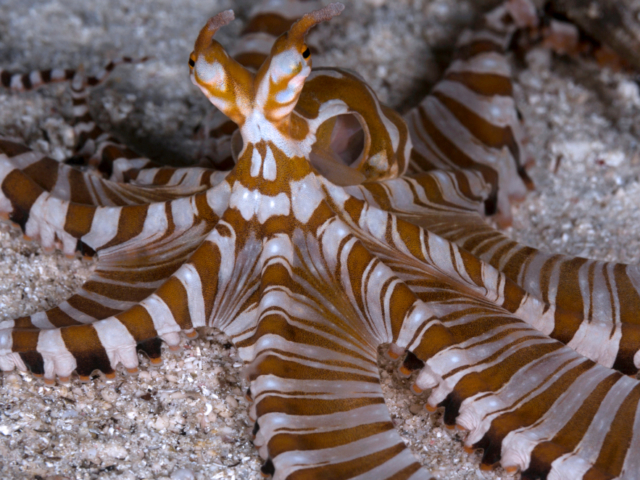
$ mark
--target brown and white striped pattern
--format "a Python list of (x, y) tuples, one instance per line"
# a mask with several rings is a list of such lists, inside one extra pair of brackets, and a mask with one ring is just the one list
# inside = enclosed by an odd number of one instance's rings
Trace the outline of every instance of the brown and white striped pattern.
[[(0, 140), (0, 211), (46, 247), (97, 255), (97, 270), (78, 293), (54, 309), (0, 323), (0, 368), (28, 368), (51, 383), (76, 373), (85, 381), (97, 369), (112, 377), (121, 363), (128, 372), (137, 371), (139, 349), (158, 362), (160, 339), (173, 348), (203, 325), (219, 328), (234, 341), (246, 366), (256, 446), (265, 461), (262, 472), (275, 478), (430, 479), (430, 474), (412, 457), (395, 430), (382, 396), (377, 365), (378, 346), (387, 344), (390, 357), (403, 357), (400, 373), (413, 376), (414, 392), (430, 390), (426, 409), (444, 408), (444, 423), (466, 431), (465, 447), (482, 450), (484, 466), (500, 465), (526, 479), (636, 479), (640, 470), (640, 383), (624, 373), (637, 373), (640, 335), (636, 334), (640, 276), (636, 268), (550, 255), (514, 243), (484, 223), (482, 215), (498, 213), (507, 221), (510, 199), (522, 195), (529, 181), (523, 169), (522, 133), (513, 102), (509, 66), (502, 52), (516, 26), (529, 26), (535, 17), (527, 0), (511, 0), (487, 16), (482, 31), (463, 34), (459, 56), (429, 97), (405, 119), (381, 104), (360, 78), (341, 69), (310, 69), (310, 50), (303, 40), (310, 27), (341, 13), (338, 3), (304, 16), (317, 2), (292, 2), (284, 14), (273, 9), (282, 1), (257, 4), (233, 63), (212, 36), (234, 18), (230, 10), (213, 17), (201, 31), (190, 59), (192, 80), (219, 109), (216, 133), (219, 156), (211, 163), (234, 168), (226, 170), (162, 167), (131, 152), (96, 127), (86, 109), (87, 82), (78, 72), (65, 73), (75, 92), (78, 131), (89, 132), (78, 154), (112, 178), (59, 163), (8, 140)], [(38, 86), (37, 78), (2, 74), (5, 87)], [(238, 128), (222, 120), (222, 113), (235, 120)], [(269, 38), (270, 51), (256, 46)]]
[(495, 211), (499, 212), (504, 222), (510, 222), (510, 200), (520, 198), (533, 186), (524, 168), (523, 131), (514, 102), (511, 78), (511, 67), (504, 54), (518, 23), (525, 25), (537, 21), (537, 17), (517, 19), (512, 14), (514, 4), (523, 4), (527, 1), (506, 2), (485, 17), (483, 28), (477, 31), (464, 31), (459, 40), (457, 54), (442, 79), (420, 105), (405, 115), (410, 130), (414, 148), (411, 157), (411, 171), (468, 169), (479, 172), (487, 183), (492, 185), (496, 199)]

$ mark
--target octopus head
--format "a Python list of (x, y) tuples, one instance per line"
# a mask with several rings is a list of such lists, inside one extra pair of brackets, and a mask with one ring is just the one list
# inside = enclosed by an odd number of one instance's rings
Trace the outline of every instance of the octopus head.
[(232, 10), (228, 10), (220, 13), (210, 19), (200, 32), (189, 60), (192, 82), (202, 90), (209, 100), (232, 120), (241, 127), (250, 116), (256, 114), (272, 123), (277, 124), (286, 120), (294, 109), (305, 82), (311, 71), (311, 57), (309, 49), (305, 43), (305, 36), (312, 27), (341, 13), (344, 7), (341, 3), (333, 3), (325, 7), (306, 14), (292, 25), (289, 31), (280, 36), (274, 43), (269, 55), (255, 74), (250, 71), (229, 56), (223, 48), (213, 37), (219, 28), (226, 25), (235, 18)]

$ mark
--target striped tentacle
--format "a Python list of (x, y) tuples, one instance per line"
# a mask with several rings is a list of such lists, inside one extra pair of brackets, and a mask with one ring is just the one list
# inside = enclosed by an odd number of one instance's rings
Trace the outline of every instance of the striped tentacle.
[[(258, 78), (232, 64), (211, 40), (216, 30), (234, 18), (228, 10), (210, 20), (201, 33), (191, 58), (192, 77), (214, 103), (244, 125), (245, 151), (232, 175), (154, 167), (145, 158), (105, 163), (115, 175), (140, 184), (118, 192), (118, 198), (149, 191), (165, 192), (213, 187), (192, 197), (163, 202), (120, 205), (70, 201), (77, 193), (57, 182), (69, 173), (58, 168), (55, 182), (29, 170), (35, 165), (54, 167), (48, 160), (23, 151), (0, 163), (0, 208), (48, 245), (62, 243), (65, 252), (78, 248), (99, 253), (98, 270), (78, 294), (51, 311), (0, 324), (0, 368), (28, 367), (51, 382), (75, 371), (85, 380), (95, 369), (111, 376), (120, 362), (131, 372), (138, 368), (137, 347), (157, 359), (159, 339), (177, 348), (180, 330), (194, 336), (194, 328), (208, 324), (231, 336), (248, 368), (257, 446), (266, 461), (262, 473), (279, 478), (423, 479), (429, 476), (410, 454), (395, 431), (382, 397), (376, 363), (377, 347), (390, 343), (392, 356), (407, 352), (400, 372), (418, 370), (413, 390), (431, 389), (426, 408), (444, 407), (446, 423), (468, 431), (465, 446), (484, 449), (483, 463), (522, 471), (522, 478), (636, 478), (640, 445), (639, 382), (592, 362), (545, 334), (555, 335), (583, 354), (599, 327), (584, 311), (598, 316), (605, 300), (614, 326), (637, 274), (575, 260), (560, 260), (510, 244), (482, 224), (480, 213), (507, 212), (509, 200), (520, 193), (527, 179), (520, 166), (521, 139), (502, 50), (513, 28), (504, 21), (510, 17), (516, 26), (532, 21), (528, 0), (512, 0), (486, 18), (486, 30), (463, 38), (463, 53), (421, 108), (415, 111), (411, 134), (422, 142), (414, 149), (414, 169), (445, 168), (401, 179), (412, 146), (402, 119), (380, 105), (374, 94), (353, 75), (329, 68), (312, 75), (303, 34), (313, 25), (340, 13), (343, 7), (335, 4), (301, 19), (295, 35), (280, 40)], [(310, 150), (318, 169), (342, 162), (346, 185), (363, 184), (343, 189), (315, 174), (305, 161)], [(248, 109), (216, 81), (221, 65), (240, 92), (255, 98), (259, 111)], [(125, 157), (129, 154), (99, 133), (89, 150)], [(587, 308), (562, 289), (565, 274), (569, 286), (596, 296)], [(635, 337), (612, 332), (597, 359), (607, 364), (613, 343)], [(85, 94), (85, 81), (75, 76), (77, 100)], [(504, 183), (519, 178), (524, 178), (511, 191)], [(254, 78), (270, 80), (254, 89)], [(106, 192), (109, 182), (95, 183)]]
[(18, 92), (27, 91), (47, 84), (68, 81), (74, 77), (76, 70), (70, 69), (59, 69), (59, 68), (44, 70), (38, 70), (23, 74), (11, 72), (5, 69), (0, 68), (0, 82), (3, 87)]
[[(45, 70), (38, 70), (23, 74), (13, 73), (0, 68), (0, 81), (2, 86), (13, 91), (20, 92), (26, 91), (38, 88), (49, 84), (68, 81), (72, 81), (77, 74), (79, 69), (62, 69), (58, 68)], [(104, 82), (112, 71), (120, 64), (145, 62), (148, 58), (134, 59), (127, 57), (121, 57), (121, 58), (111, 61), (95, 76), (88, 76), (84, 82), (89, 86), (96, 86)], [(81, 77), (85, 77), (84, 72)]]
[(236, 162), (238, 148), (232, 148), (232, 145), (238, 145), (240, 137), (237, 125), (221, 112), (217, 109), (209, 112), (203, 120), (201, 124), (196, 131), (195, 135), (201, 142), (197, 152), (199, 159), (199, 165), (208, 168), (212, 167), (221, 170), (228, 170), (232, 169)]
[(146, 186), (155, 187), (154, 190), (164, 190), (173, 189), (177, 191), (194, 192), (215, 186), (225, 179), (228, 175), (230, 171), (221, 171), (209, 168), (197, 167), (158, 167), (139, 169), (131, 169), (128, 173), (128, 181), (138, 186)]
[[(55, 198), (85, 205), (108, 206), (134, 205), (165, 201), (195, 194), (221, 182), (226, 173), (207, 170), (195, 171), (187, 169), (182, 169), (174, 175), (167, 176), (163, 171), (151, 176), (151, 178), (165, 179), (149, 186), (128, 184), (107, 180), (91, 171), (81, 170), (57, 161), (37, 152), (32, 151), (23, 145), (0, 137), (0, 160), (7, 170), (13, 168), (27, 176), (36, 184)], [(149, 178), (148, 174), (143, 178)]]
[(533, 248), (519, 244), (488, 225), (478, 213), (474, 212), (467, 195), (458, 195), (462, 190), (449, 189), (448, 178), (442, 176), (439, 171), (419, 177), (406, 177), (369, 186), (350, 187), (348, 191), (371, 206), (381, 208), (408, 222), (421, 227), (450, 241), (496, 268), (530, 295), (556, 310), (554, 315), (547, 314), (544, 321), (534, 318), (528, 321), (546, 334), (566, 344), (578, 352), (605, 366), (612, 367), (626, 374), (635, 374), (640, 366), (640, 328), (636, 313), (640, 307), (640, 275), (638, 267), (545, 253)]
[(640, 366), (640, 321), (637, 314), (640, 309), (640, 270), (638, 266), (592, 260), (542, 252), (534, 248), (519, 244), (487, 226), (476, 222), (478, 226), (464, 228), (460, 226), (441, 224), (432, 229), (499, 269), (533, 295), (548, 303), (579, 315), (583, 320), (579, 323), (566, 324), (557, 320), (542, 331), (560, 340), (589, 358), (628, 374), (636, 374)]
[(174, 224), (171, 218), (166, 221), (166, 230), (163, 235), (140, 242), (132, 241), (125, 248), (117, 247), (101, 251), (95, 271), (76, 294), (53, 309), (3, 323), (1, 328), (51, 328), (88, 323), (114, 315), (130, 308), (153, 292), (189, 258), (193, 252), (202, 242), (211, 228), (210, 222), (200, 222), (195, 218), (190, 226)]
[[(499, 461), (511, 471), (520, 469), (526, 479), (551, 473), (563, 478), (597, 478), (617, 475), (628, 479), (633, 467), (637, 425), (623, 421), (637, 414), (640, 389), (635, 381), (593, 363), (536, 330), (477, 293), (461, 294), (461, 284), (447, 276), (433, 274), (429, 285), (420, 282), (406, 283), (426, 299), (432, 314), (419, 319), (397, 293), (403, 284), (384, 272), (386, 264), (360, 248), (361, 244), (349, 235), (350, 227), (331, 217), (318, 230), (318, 237), (302, 227), (290, 237), (280, 235), (264, 242), (260, 302), (256, 308), (257, 326), (250, 328), (252, 321), (229, 325), (245, 361), (250, 362), (251, 393), (255, 399), (256, 441), (266, 461), (263, 471), (282, 479), (312, 474), (342, 479), (366, 474), (368, 478), (409, 477), (417, 472), (418, 465), (404, 457), (402, 444), (396, 441), (383, 411), (360, 416), (379, 394), (375, 389), (374, 346), (390, 339), (382, 333), (394, 323), (384, 317), (422, 326), (436, 315), (450, 341), (441, 348), (434, 348), (417, 361), (422, 368), (416, 380), (417, 389), (433, 388), (428, 401), (429, 408), (445, 407), (445, 420), (468, 431), (466, 446), (485, 449), (483, 462), (489, 466)], [(389, 231), (378, 215), (366, 223)], [(436, 256), (437, 238), (429, 242), (432, 257)], [(416, 360), (408, 357), (404, 368), (415, 368)], [(416, 243), (403, 233), (406, 248)], [(432, 330), (425, 337), (432, 343), (437, 337)], [(611, 431), (599, 427), (602, 422), (611, 423)], [(469, 276), (476, 268), (467, 265)], [(414, 338), (420, 329), (411, 327)], [(375, 450), (377, 455), (362, 455)]]
[(436, 221), (444, 225), (456, 220), (464, 222), (481, 218), (477, 215), (488, 215), (495, 211), (496, 198), (492, 193), (492, 186), (485, 182), (481, 174), (474, 170), (433, 170), (429, 172), (403, 176), (399, 178), (345, 187), (345, 191), (350, 195), (370, 205), (392, 213), (403, 219), (428, 229)]
[(136, 348), (141, 348), (157, 360), (159, 353), (157, 342), (160, 338), (174, 348), (180, 343), (180, 330), (194, 337), (194, 327), (208, 325), (218, 326), (238, 317), (258, 286), (253, 265), (257, 260), (255, 243), (237, 238), (231, 225), (217, 216), (227, 207), (219, 203), (225, 193), (218, 188), (215, 198), (204, 198), (204, 204), (190, 206), (185, 200), (177, 200), (167, 205), (164, 222), (160, 211), (148, 212), (147, 223), (165, 226), (162, 232), (144, 232), (128, 241), (120, 234), (122, 243), (101, 249), (96, 272), (78, 294), (54, 309), (0, 325), (0, 367), (5, 370), (29, 367), (35, 374), (43, 374), (48, 382), (54, 382), (56, 375), (66, 380), (75, 370), (84, 380), (96, 369), (112, 376), (119, 362), (132, 372), (137, 366)]
[(31, 72), (26, 74), (16, 74), (0, 69), (0, 81), (3, 86), (17, 92), (26, 91), (57, 82), (70, 82), (73, 105), (74, 124), (74, 130), (77, 140), (74, 156), (65, 161), (70, 164), (81, 164), (88, 163), (97, 168), (106, 176), (110, 176), (113, 169), (113, 162), (120, 158), (136, 159), (139, 168), (144, 165), (152, 165), (149, 159), (140, 159), (140, 156), (121, 144), (98, 126), (90, 114), (87, 101), (91, 88), (99, 86), (107, 80), (111, 72), (120, 64), (145, 62), (148, 58), (132, 59), (126, 56), (116, 60), (110, 61), (96, 76), (87, 76), (83, 68), (73, 69), (55, 69)]
[[(465, 440), (467, 448), (483, 448), (483, 464), (488, 466), (500, 461), (508, 471), (522, 470), (524, 478), (543, 478), (553, 469), (558, 478), (580, 478), (585, 471), (592, 467), (590, 474), (619, 474), (624, 462), (634, 462), (634, 456), (629, 441), (634, 435), (633, 425), (628, 424), (621, 430), (618, 424), (638, 414), (638, 384), (622, 375), (592, 363), (511, 315), (505, 307), (490, 304), (490, 295), (465, 294), (459, 283), (451, 280), (453, 276), (429, 275), (428, 269), (420, 268), (389, 258), (384, 261), (429, 306), (453, 339), (453, 345), (430, 356), (423, 356), (423, 349), (411, 346), (400, 370), (404, 375), (419, 368), (413, 388), (416, 393), (431, 388), (427, 406), (428, 410), (445, 407), (445, 422), (469, 432)], [(432, 259), (441, 266), (449, 252), (443, 252), (432, 239), (428, 246)], [(584, 367), (579, 376), (559, 375), (578, 365)], [(473, 266), (459, 263), (457, 268), (468, 275), (473, 272)], [(600, 428), (601, 422), (611, 426), (611, 431)], [(568, 410), (577, 413), (567, 418), (562, 417)], [(606, 395), (609, 402), (598, 409)], [(553, 461), (562, 456), (566, 457), (553, 466)], [(568, 383), (573, 383), (572, 390), (565, 392)], [(593, 443), (594, 447), (585, 451), (585, 446)], [(599, 383), (606, 378), (610, 381), (604, 385)]]
[[(477, 31), (466, 31), (460, 38), (456, 57), (442, 79), (420, 105), (405, 115), (413, 143), (410, 171), (472, 169), (481, 173), (485, 181), (492, 185), (497, 195), (497, 209), (501, 215), (498, 219), (507, 224), (511, 221), (509, 200), (521, 198), (532, 183), (524, 169), (523, 131), (514, 102), (510, 66), (504, 54), (516, 26), (536, 24), (535, 10), (528, 0), (518, 0), (513, 2), (508, 2), (486, 15), (484, 29)], [(522, 10), (513, 8), (517, 3)]]
[[(414, 338), (400, 372), (407, 374), (419, 368), (413, 389), (417, 392), (432, 388), (428, 403), (429, 410), (445, 407), (445, 422), (469, 431), (464, 444), (469, 448), (483, 448), (483, 464), (492, 465), (499, 461), (510, 471), (521, 470), (523, 479), (551, 478), (635, 478), (637, 463), (634, 446), (640, 445), (640, 419), (640, 408), (640, 386), (638, 382), (590, 361), (521, 320), (543, 317), (546, 306), (530, 297), (502, 274), (449, 242), (376, 209), (346, 198), (343, 209), (370, 239), (363, 238), (363, 244), (389, 267), (425, 303), (447, 331), (451, 345), (426, 354), (422, 345), (417, 346), (418, 334)], [(360, 275), (369, 285), (375, 282), (374, 275)], [(396, 346), (404, 347), (404, 343), (394, 338)], [(424, 335), (425, 340), (432, 341), (433, 335)], [(549, 308), (547, 315), (553, 317), (553, 310)]]
[(640, 329), (636, 313), (640, 307), (640, 274), (639, 267), (547, 253), (517, 243), (486, 224), (479, 214), (459, 207), (464, 197), (456, 197), (452, 190), (448, 190), (450, 198), (443, 197), (440, 193), (447, 185), (438, 180), (427, 183), (406, 177), (398, 180), (383, 182), (375, 186), (350, 187), (349, 192), (373, 206), (381, 207), (407, 221), (445, 238), (496, 268), (531, 295), (564, 314), (550, 321), (532, 323), (544, 333), (563, 342), (578, 352), (599, 363), (627, 374), (635, 374), (640, 366)]
[[(118, 316), (134, 308), (164, 284), (175, 271), (186, 262), (205, 236), (192, 231), (187, 239), (174, 234), (172, 240), (160, 241), (153, 245), (151, 252), (130, 252), (126, 258), (111, 258), (107, 255), (101, 257), (95, 271), (76, 294), (52, 309), (1, 323), (0, 330), (12, 333), (12, 351), (20, 357), (13, 356), (13, 363), (0, 363), (3, 369), (12, 369), (14, 364), (21, 368), (27, 367), (34, 375), (45, 375), (48, 383), (54, 382), (54, 374), (68, 378), (68, 370), (56, 370), (61, 353), (37, 347), (48, 338), (57, 338), (57, 332), (63, 330), (63, 337), (71, 333), (90, 342), (96, 335), (91, 325), (108, 318)], [(89, 354), (76, 355), (76, 368), (83, 381), (95, 369), (99, 369), (110, 377), (114, 375), (117, 358), (110, 362), (110, 368), (105, 368), (105, 363), (96, 364), (84, 358)], [(159, 339), (153, 336), (137, 341), (137, 349), (145, 352), (154, 364), (159, 361)], [(124, 365), (131, 371), (135, 366), (130, 362)], [(101, 349), (94, 343), (87, 343), (93, 346), (99, 354)], [(96, 327), (101, 332), (107, 322)], [(175, 337), (162, 337), (171, 341), (175, 343)], [(103, 342), (103, 346), (120, 347)], [(54, 363), (46, 367), (45, 360)], [(39, 348), (29, 350), (30, 345)], [(72, 343), (66, 342), (69, 350)], [(190, 329), (187, 336), (193, 336)], [(31, 338), (31, 344), (25, 340)]]
[[(85, 172), (81, 174), (65, 165), (61, 165), (57, 168), (65, 173), (57, 173), (60, 178), (64, 175), (73, 176), (70, 185), (78, 184), (78, 188), (82, 188), (84, 183), (108, 185), (107, 190), (122, 190), (121, 198), (141, 196), (144, 201), (128, 201), (111, 203), (103, 201), (96, 203), (101, 205), (138, 203), (160, 201), (194, 194), (219, 183), (227, 174), (216, 170), (197, 168), (178, 168), (162, 167), (152, 160), (142, 157), (121, 143), (109, 133), (102, 130), (91, 116), (88, 106), (88, 98), (91, 88), (103, 83), (114, 68), (120, 63), (143, 62), (147, 59), (133, 60), (126, 57), (116, 62), (110, 62), (99, 77), (86, 77), (82, 68), (75, 71), (70, 85), (74, 109), (74, 129), (78, 140), (75, 156), (64, 161), (68, 164), (87, 163), (113, 182), (102, 182), (95, 176)], [(121, 183), (134, 181), (139, 185), (162, 186), (166, 188), (149, 189), (130, 187)], [(53, 174), (53, 164), (48, 166), (47, 173)], [(83, 203), (91, 203), (84, 199), (72, 201)], [(80, 175), (86, 181), (79, 179)], [(152, 172), (142, 174), (148, 170)]]
[[(96, 270), (78, 293), (54, 309), (17, 320), (11, 324), (5, 324), (5, 328), (13, 326), (20, 328), (50, 328), (92, 322), (115, 314), (132, 306), (157, 288), (187, 259), (208, 233), (225, 207), (224, 202), (225, 190), (223, 186), (207, 195), (164, 203), (124, 208), (99, 208), (92, 211), (85, 208), (85, 224), (94, 223), (84, 237), (78, 238), (77, 242), (84, 251), (100, 252)], [(70, 212), (74, 211), (74, 204), (70, 204)]]
[(116, 63), (110, 62), (99, 77), (86, 77), (84, 69), (80, 68), (76, 71), (70, 84), (70, 88), (73, 104), (74, 119), (73, 123), (77, 141), (74, 155), (64, 162), (73, 165), (86, 165), (97, 170), (106, 178), (111, 178), (116, 181), (127, 181), (127, 170), (154, 167), (158, 164), (149, 159), (142, 157), (136, 152), (130, 149), (109, 133), (104, 131), (93, 118), (89, 109), (88, 100), (91, 89), (105, 81), (118, 63), (145, 62), (146, 57), (136, 62), (126, 57), (123, 61)]
[(579, 479), (610, 478), (633, 479), (637, 474), (637, 449), (640, 444), (640, 382), (592, 362), (512, 316), (481, 305), (460, 305), (458, 311), (449, 306), (450, 314), (440, 316), (457, 344), (431, 357), (418, 375), (416, 384), (432, 388), (427, 405), (428, 410), (445, 407), (445, 422), (469, 431), (465, 440), (465, 447), (483, 449), (483, 465), (494, 465), (499, 461), (509, 472), (522, 471), (522, 479), (555, 478)]
[(104, 177), (117, 182), (128, 182), (130, 172), (142, 169), (160, 167), (159, 163), (142, 156), (126, 146), (110, 134), (106, 132), (101, 133), (94, 138), (93, 134), (101, 127), (95, 126), (91, 134), (81, 141), (82, 147), (76, 155), (65, 162), (72, 165), (85, 165), (98, 171)]
[[(17, 167), (22, 169), (39, 185), (59, 198), (87, 204), (106, 205), (123, 205), (166, 200), (195, 193), (203, 188), (198, 185), (184, 185), (180, 188), (147, 190), (103, 182), (92, 172), (75, 170), (74, 166), (89, 164), (98, 170), (102, 176), (110, 177), (114, 182), (125, 182), (138, 175), (140, 169), (157, 167), (156, 163), (139, 155), (120, 143), (97, 125), (89, 110), (88, 99), (91, 89), (104, 83), (116, 66), (123, 63), (133, 63), (144, 62), (146, 58), (135, 60), (125, 57), (106, 65), (99, 75), (87, 77), (82, 67), (76, 69), (45, 71), (37, 71), (22, 75), (10, 75), (5, 71), (3, 78), (7, 79), (4, 85), (15, 91), (24, 91), (54, 82), (69, 81), (73, 104), (73, 120), (74, 130), (77, 140), (74, 155), (61, 163), (56, 162), (51, 159), (33, 154), (23, 159), (13, 159)], [(24, 148), (3, 141), (0, 147), (10, 158), (18, 153), (25, 153)], [(216, 184), (207, 179), (201, 183), (207, 186)]]
[(10, 219), (19, 224), (28, 237), (39, 238), (44, 248), (58, 247), (66, 254), (72, 254), (77, 250), (92, 252), (119, 245), (133, 239), (141, 241), (163, 233), (168, 221), (190, 224), (192, 216), (208, 220), (213, 215), (210, 203), (217, 212), (226, 207), (225, 201), (228, 197), (228, 184), (222, 182), (215, 187), (197, 195), (166, 202), (119, 206), (115, 207), (75, 203), (57, 198), (45, 190), (9, 162), (0, 162), (0, 184), (2, 188), (0, 199), (0, 210), (8, 214)]
[[(407, 221), (400, 217), (334, 187), (327, 187), (334, 207), (361, 237), (369, 249), (382, 256), (391, 264), (408, 265), (418, 278), (423, 274), (458, 281), (461, 294), (467, 293), (491, 304), (495, 304), (524, 320), (538, 327), (545, 325), (556, 316), (567, 321), (575, 321), (581, 318), (570, 312), (561, 311), (531, 295), (504, 274), (492, 266), (475, 257), (462, 248), (429, 230), (424, 229)], [(349, 190), (359, 193), (372, 191), (363, 186)], [(400, 180), (381, 183), (398, 183)]]
[[(276, 479), (314, 478), (425, 479), (431, 477), (414, 459), (395, 430), (382, 396), (376, 359), (378, 336), (386, 334), (380, 306), (369, 305), (370, 309), (379, 314), (369, 317), (360, 301), (361, 292), (356, 285), (350, 285), (349, 278), (356, 278), (372, 261), (348, 232), (348, 227), (334, 217), (325, 219), (317, 215), (308, 222), (312, 227), (300, 225), (291, 236), (279, 234), (265, 240), (261, 265), (260, 298), (250, 327), (233, 324), (226, 331), (232, 335), (242, 357), (249, 365), (247, 372), (254, 401), (250, 414), (256, 419), (255, 443), (265, 461), (262, 472)], [(334, 261), (333, 250), (341, 248), (340, 258)], [(322, 232), (316, 239), (315, 228)]]
[[(375, 359), (378, 345), (393, 342), (406, 346), (417, 337), (421, 340), (414, 350), (426, 360), (438, 352), (451, 347), (453, 339), (429, 305), (422, 301), (380, 258), (369, 251), (353, 232), (351, 227), (331, 213), (330, 207), (321, 201), (305, 224), (293, 229), (293, 235), (277, 235), (264, 242), (260, 302), (255, 308), (257, 319), (235, 321), (224, 330), (233, 338), (243, 359), (249, 364), (250, 391), (256, 401), (252, 411), (256, 420), (256, 443), (266, 461), (262, 471), (278, 478), (304, 478), (308, 475), (325, 478), (427, 478), (428, 473), (423, 471), (407, 451), (394, 430), (380, 396)], [(381, 219), (369, 218), (372, 225)], [(459, 294), (459, 285), (450, 292)]]
[[(524, 2), (510, 2), (490, 14), (486, 23), (490, 28), (475, 34), (469, 33), (463, 35), (461, 53), (432, 94), (406, 118), (412, 135), (414, 169), (433, 168), (453, 170), (458, 176), (454, 181), (441, 170), (431, 171), (429, 175), (410, 175), (399, 179), (346, 189), (352, 194), (450, 240), (502, 271), (513, 281), (546, 304), (556, 306), (565, 319), (557, 318), (554, 322), (538, 323), (543, 332), (565, 343), (586, 356), (606, 366), (612, 366), (624, 373), (635, 374), (640, 366), (640, 331), (636, 314), (640, 305), (640, 276), (636, 267), (542, 253), (535, 249), (519, 245), (486, 224), (477, 213), (491, 214), (497, 209), (505, 219), (508, 213), (508, 189), (502, 185), (523, 185), (515, 174), (519, 169), (517, 160), (522, 158), (522, 135), (513, 100), (509, 66), (502, 52), (512, 29), (496, 30), (510, 5)], [(487, 170), (477, 169), (483, 180), (474, 184), (467, 177), (474, 165), (466, 159), (477, 160), (493, 158), (494, 177), (486, 175)], [(451, 163), (431, 161), (419, 165), (426, 153)], [(486, 185), (495, 186), (495, 178), (499, 178), (497, 197), (495, 190), (487, 194)], [(513, 26), (527, 23), (526, 19), (516, 21)], [(478, 155), (472, 155), (468, 149), (473, 149)], [(517, 17), (511, 10), (508, 16)]]

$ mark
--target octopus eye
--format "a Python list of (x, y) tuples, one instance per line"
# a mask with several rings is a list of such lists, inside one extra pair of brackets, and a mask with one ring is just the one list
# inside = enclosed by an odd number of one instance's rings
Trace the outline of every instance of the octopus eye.
[(305, 51), (302, 54), (303, 58), (307, 59), (310, 55), (311, 52), (310, 51), (308, 47), (307, 47)]
[(191, 67), (194, 67), (195, 65), (195, 61), (191, 58), (190, 57), (188, 64), (189, 62), (189, 66)]

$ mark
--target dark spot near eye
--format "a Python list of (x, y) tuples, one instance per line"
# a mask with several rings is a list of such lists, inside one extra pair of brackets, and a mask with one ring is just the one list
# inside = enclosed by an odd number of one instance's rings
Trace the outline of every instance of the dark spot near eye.
[(302, 54), (303, 58), (307, 59), (310, 55), (311, 53), (309, 49), (310, 48), (306, 48), (306, 49)]
[(189, 64), (192, 68), (193, 67), (195, 66), (195, 62), (194, 60), (190, 58), (189, 60)]

